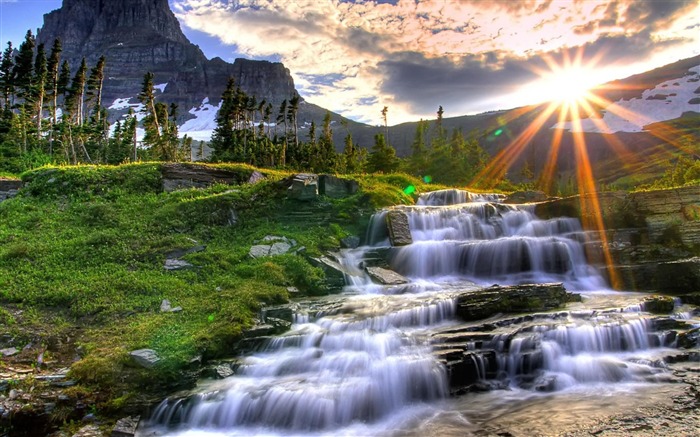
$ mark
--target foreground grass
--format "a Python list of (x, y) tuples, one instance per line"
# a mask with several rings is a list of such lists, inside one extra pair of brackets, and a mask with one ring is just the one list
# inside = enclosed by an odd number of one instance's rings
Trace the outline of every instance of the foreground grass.
[[(224, 185), (162, 193), (160, 165), (147, 163), (114, 167), (84, 166), (40, 169), (22, 175), (27, 185), (20, 196), (0, 204), (0, 320), (8, 334), (27, 344), (40, 342), (47, 351), (44, 360), (63, 354), (55, 339), (72, 339), (57, 342), (80, 352), (81, 358), (71, 365), (71, 376), (80, 382), (79, 390), (100, 394), (95, 402), (99, 411), (120, 411), (150, 393), (161, 393), (179, 384), (194, 359), (205, 360), (230, 355), (245, 329), (253, 325), (260, 306), (286, 302), (289, 298), (288, 287), (295, 287), (306, 295), (325, 293), (323, 272), (311, 265), (305, 255), (285, 255), (254, 260), (247, 255), (251, 246), (267, 235), (282, 235), (296, 240), (312, 256), (338, 247), (340, 238), (350, 234), (360, 235), (374, 208), (392, 204), (414, 202), (407, 188), (427, 189), (419, 180), (404, 175), (356, 176), (361, 192), (343, 199), (322, 199), (309, 205), (286, 200), (286, 187), (281, 181), (290, 174), (266, 171), (265, 181), (232, 187)], [(127, 352), (143, 348), (154, 349), (162, 359), (155, 368), (147, 370), (132, 365)], [(168, 254), (194, 248), (198, 250), (182, 257), (195, 267), (170, 273), (162, 268)], [(290, 219), (289, 212), (310, 207), (326, 212), (329, 219), (316, 223)], [(159, 308), (164, 298), (184, 310), (177, 313), (162, 313)], [(248, 166), (221, 165), (245, 175), (255, 170)]]

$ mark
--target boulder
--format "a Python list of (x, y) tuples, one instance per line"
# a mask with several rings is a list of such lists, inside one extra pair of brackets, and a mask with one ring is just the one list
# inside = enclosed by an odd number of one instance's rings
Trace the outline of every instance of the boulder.
[(287, 197), (290, 199), (305, 201), (313, 200), (317, 198), (319, 194), (318, 179), (318, 175), (314, 174), (306, 174), (302, 173), (294, 176), (287, 191)]
[(367, 267), (365, 270), (372, 279), (376, 282), (385, 285), (397, 285), (406, 284), (410, 282), (410, 280), (399, 274), (391, 270), (379, 267)]
[(390, 241), (393, 246), (405, 246), (413, 243), (412, 237), (409, 226), (408, 215), (400, 210), (391, 210), (386, 217)]
[(322, 269), (324, 273), (326, 285), (330, 290), (337, 290), (342, 289), (345, 285), (345, 275), (351, 275), (351, 273), (337, 261), (328, 256), (323, 256), (319, 257), (309, 257), (308, 259), (312, 266)]
[(343, 178), (339, 178), (335, 176), (325, 174), (320, 176), (319, 181), (319, 194), (335, 198), (342, 198), (356, 193), (359, 189), (359, 185), (357, 181)]
[(13, 197), (17, 195), (23, 184), (21, 180), (5, 179), (0, 178), (0, 202)]
[(160, 360), (160, 359), (155, 351), (151, 349), (141, 349), (130, 352), (130, 355), (135, 362), (143, 367), (147, 368), (151, 368), (155, 366)]
[(163, 189), (166, 193), (181, 189), (196, 188), (204, 188), (212, 185), (216, 183), (221, 183), (231, 185), (249, 182), (253, 175), (244, 172), (228, 170), (211, 166), (186, 163), (165, 163), (161, 167)]
[(286, 254), (291, 252), (297, 245), (296, 241), (283, 236), (266, 236), (258, 243), (263, 243), (252, 246), (249, 252), (249, 256), (256, 258)]
[(257, 171), (253, 171), (247, 182), (250, 184), (252, 184), (256, 183), (265, 179), (265, 177), (263, 174), (256, 170)]
[(482, 289), (463, 293), (458, 296), (456, 314), (465, 321), (480, 320), (502, 313), (515, 313), (551, 310), (560, 307), (570, 301), (580, 300), (580, 296), (567, 292), (561, 283), (548, 283), (544, 284), (526, 284), (510, 286), (500, 286), (496, 285)]
[(668, 296), (651, 296), (644, 299), (642, 303), (642, 307), (644, 311), (657, 314), (670, 314), (674, 310), (675, 306), (675, 302), (673, 298)]
[(132, 417), (126, 417), (118, 420), (116, 424), (111, 433), (111, 437), (132, 437), (136, 435), (136, 431), (140, 420), (140, 416), (134, 416)]
[(340, 240), (340, 244), (342, 248), (346, 248), (353, 249), (359, 247), (361, 241), (359, 237), (355, 236), (347, 236), (341, 239)]

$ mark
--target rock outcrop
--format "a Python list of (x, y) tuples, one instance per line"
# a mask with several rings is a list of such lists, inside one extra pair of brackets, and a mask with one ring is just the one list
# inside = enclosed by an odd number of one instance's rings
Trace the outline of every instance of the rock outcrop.
[(249, 170), (241, 170), (235, 171), (211, 166), (207, 166), (199, 164), (175, 163), (167, 163), (162, 165), (161, 171), (162, 177), (163, 191), (170, 192), (180, 189), (195, 188), (204, 188), (217, 183), (232, 185), (236, 185), (244, 183), (254, 183), (265, 178), (263, 174), (257, 171)]
[(60, 38), (63, 46), (62, 57), (70, 62), (71, 71), (75, 72), (83, 56), (92, 67), (103, 54), (106, 58), (104, 90), (104, 102), (108, 107), (116, 98), (137, 97), (145, 73), (151, 71), (155, 76), (155, 84), (167, 84), (163, 90), (162, 100), (179, 104), (181, 108), (190, 109), (207, 97), (213, 102), (218, 102), (229, 77), (233, 77), (241, 88), (247, 94), (274, 104), (297, 95), (290, 73), (281, 63), (236, 59), (232, 65), (219, 58), (208, 60), (198, 46), (191, 43), (182, 32), (178, 20), (170, 9), (167, 0), (64, 0), (62, 7), (44, 16), (44, 24), (38, 34), (38, 42), (45, 44), (48, 51), (56, 38)]
[[(605, 272), (616, 276), (611, 282), (617, 289), (655, 291), (676, 294), (686, 294), (700, 291), (700, 268), (694, 256), (700, 246), (700, 185), (677, 188), (630, 193), (620, 192), (599, 193), (597, 198), (608, 244), (605, 248), (599, 234), (590, 234), (586, 244), (586, 249), (589, 261), (600, 266)], [(544, 219), (560, 216), (579, 217), (586, 229), (593, 230), (598, 219), (593, 203), (593, 195), (584, 195), (542, 202), (535, 206), (535, 214)], [(612, 269), (608, 268), (605, 249), (611, 257)]]
[(392, 210), (387, 214), (386, 218), (390, 241), (393, 246), (405, 246), (413, 243), (412, 235), (411, 235), (407, 213), (397, 210)]
[(18, 180), (8, 179), (0, 179), (0, 202), (9, 198), (16, 196), (22, 186), (22, 181)]
[(466, 321), (478, 320), (487, 318), (499, 313), (515, 313), (550, 310), (560, 307), (566, 303), (572, 301), (581, 300), (579, 295), (568, 293), (561, 283), (549, 283), (547, 284), (528, 284), (509, 286), (500, 286), (496, 285), (475, 291), (461, 294), (458, 298), (456, 312), (457, 316)]

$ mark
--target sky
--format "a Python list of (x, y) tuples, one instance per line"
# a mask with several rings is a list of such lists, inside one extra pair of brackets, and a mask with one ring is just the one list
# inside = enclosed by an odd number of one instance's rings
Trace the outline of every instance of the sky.
[[(185, 34), (211, 58), (217, 56), (232, 62), (236, 57), (283, 62), (292, 74), (298, 91), (306, 100), (358, 121), (380, 124), (382, 107), (388, 107), (387, 120), (390, 125), (434, 117), (440, 105), (446, 117), (504, 109), (555, 99), (568, 92), (625, 77), (700, 54), (700, 0), (322, 0), (168, 0)], [(3, 49), (9, 39), (17, 46), (28, 29), (40, 28), (43, 14), (61, 6), (61, 0), (0, 0), (0, 39)]]

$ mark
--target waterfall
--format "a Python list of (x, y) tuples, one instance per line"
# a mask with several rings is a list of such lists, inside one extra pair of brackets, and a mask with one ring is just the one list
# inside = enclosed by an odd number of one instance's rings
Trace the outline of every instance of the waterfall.
[[(389, 210), (380, 211), (371, 219), (363, 247), (346, 251), (342, 260), (349, 288), (360, 295), (345, 296), (332, 312), (303, 310), (294, 316), (294, 324), (290, 332), (269, 341), (263, 351), (244, 357), (237, 373), (186, 399), (166, 399), (155, 409), (146, 426), (157, 435), (170, 435), (191, 430), (232, 435), (309, 433), (352, 434), (351, 427), (360, 426), (359, 434), (371, 433), (366, 426), (395, 427), (404, 411), (429, 410), (447, 398), (456, 379), (465, 383), (491, 381), (533, 390), (559, 390), (583, 384), (644, 380), (663, 372), (663, 366), (645, 354), (650, 348), (670, 346), (671, 339), (658, 332), (637, 303), (605, 314), (592, 310), (526, 318), (504, 319), (461, 331), (455, 318), (456, 294), (480, 284), (560, 281), (573, 290), (605, 290), (605, 281), (586, 261), (582, 243), (587, 239), (579, 222), (572, 218), (538, 219), (531, 207), (503, 204), (503, 195), (473, 194), (459, 190), (443, 190), (421, 196), (416, 206), (395, 208), (407, 216), (413, 243), (402, 247), (391, 247), (386, 221)], [(371, 281), (363, 267), (376, 260), (379, 249), (388, 253), (388, 267), (412, 280), (399, 294)]]

